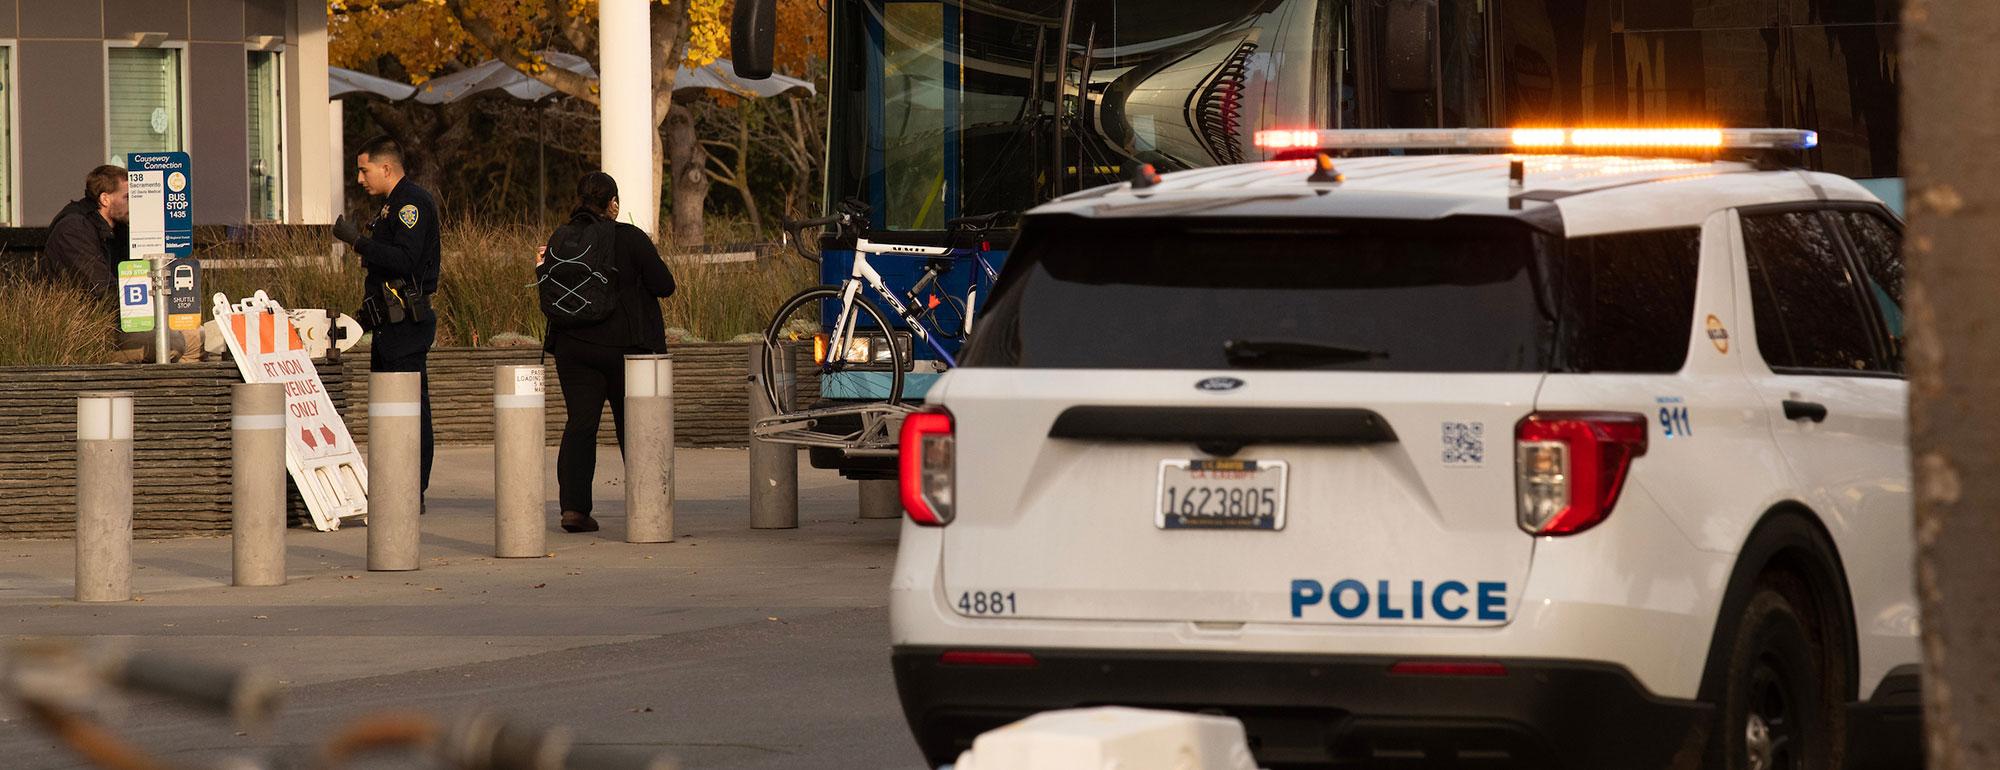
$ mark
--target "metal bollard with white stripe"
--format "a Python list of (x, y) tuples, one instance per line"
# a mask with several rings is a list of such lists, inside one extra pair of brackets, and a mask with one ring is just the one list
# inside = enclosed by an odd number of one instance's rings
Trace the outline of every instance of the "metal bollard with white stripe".
[(627, 520), (628, 524), (626, 541), (630, 543), (672, 542), (674, 535), (674, 442), (672, 374), (672, 358), (667, 355), (636, 355), (625, 357), (625, 483)]
[[(798, 527), (798, 450), (792, 445), (759, 440), (752, 434), (749, 444), (749, 482), (750, 526), (754, 529), (782, 529)], [(749, 350), (749, 373), (747, 395), (751, 427), (760, 419), (772, 416), (774, 411), (763, 383), (763, 362), (766, 351), (762, 345), (752, 345)], [(792, 345), (786, 344), (776, 371), (780, 393), (789, 393), (795, 377)], [(780, 408), (790, 408), (787, 403)]]
[(371, 571), (408, 571), (419, 569), (421, 485), (421, 374), (416, 372), (371, 372), (369, 381), (368, 502), (367, 568)]
[(232, 526), (233, 586), (277, 586), (286, 584), (286, 395), (283, 383), (239, 383), (232, 386)]
[(886, 480), (863, 480), (858, 483), (859, 519), (894, 519), (902, 516), (902, 506), (898, 479)]
[(129, 392), (93, 392), (79, 394), (77, 409), (78, 446), (77, 450), (76, 599), (83, 602), (118, 602), (131, 600), (133, 505), (133, 395)]
[(544, 369), (541, 365), (503, 365), (495, 368), (495, 556), (502, 558), (529, 558), (546, 556), (544, 464), (546, 435)]

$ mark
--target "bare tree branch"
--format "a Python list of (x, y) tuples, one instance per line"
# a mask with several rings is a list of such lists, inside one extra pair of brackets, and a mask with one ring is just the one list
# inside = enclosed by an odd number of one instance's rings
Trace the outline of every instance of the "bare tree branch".
[(562, 36), (568, 41), (575, 53), (586, 56), (596, 48), (593, 26), (584, 22), (583, 17), (579, 14), (571, 14), (567, 0), (545, 0), (546, 12), (557, 27)]

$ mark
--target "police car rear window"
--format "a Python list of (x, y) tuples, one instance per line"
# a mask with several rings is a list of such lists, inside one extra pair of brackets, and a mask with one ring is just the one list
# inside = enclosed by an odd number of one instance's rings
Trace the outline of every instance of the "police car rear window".
[(1561, 269), (1565, 314), (1561, 324), (1566, 370), (1614, 373), (1671, 373), (1679, 371), (1686, 360), (1694, 322), (1694, 306), (1699, 266), (1699, 230), (1695, 228), (1620, 233), (1571, 239), (1565, 243)]
[(1001, 281), (1003, 287), (973, 336), (964, 365), (1048, 368), (1214, 369), (1247, 368), (1446, 372), (1545, 372), (1552, 364), (1555, 318), (1538, 263), (1543, 238), (1524, 225), (1504, 219), (1434, 222), (1195, 220), (1096, 220), (1055, 216), (1029, 223)]

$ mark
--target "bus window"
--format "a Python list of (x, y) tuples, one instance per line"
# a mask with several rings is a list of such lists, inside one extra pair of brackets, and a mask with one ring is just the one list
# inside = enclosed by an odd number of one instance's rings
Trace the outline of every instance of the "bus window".
[(946, 64), (944, 54), (944, 5), (936, 2), (890, 2), (882, 7), (882, 63), (879, 113), (882, 191), (885, 199), (884, 226), (891, 230), (941, 230), (946, 217)]
[(1487, 125), (1491, 119), (1487, 3), (1480, 0), (1361, 0), (1352, 6), (1354, 28), (1360, 32), (1358, 43), (1360, 58), (1377, 65), (1358, 74), (1363, 94), (1361, 121), (1364, 125), (1408, 128)]
[(1895, 55), (1897, 27), (1889, 24), (1859, 24), (1838, 26), (1803, 26), (1793, 28), (1791, 38), (1798, 70), (1791, 96), (1796, 102), (1796, 126), (1818, 131), (1821, 137), (1815, 165), (1818, 169), (1854, 177), (1889, 177), (1899, 175), (1898, 135), (1899, 105)]

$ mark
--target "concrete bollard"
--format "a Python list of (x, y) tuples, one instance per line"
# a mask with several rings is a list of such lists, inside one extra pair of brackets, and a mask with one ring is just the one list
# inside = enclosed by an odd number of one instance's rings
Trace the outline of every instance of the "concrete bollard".
[(625, 357), (625, 483), (628, 543), (671, 542), (674, 538), (674, 447), (672, 361), (669, 355), (637, 355)]
[(859, 482), (859, 518), (864, 519), (895, 519), (903, 514), (900, 498), (899, 482), (893, 478), (886, 480), (863, 480)]
[(371, 571), (407, 571), (419, 569), (421, 485), (421, 374), (416, 372), (371, 372), (369, 381), (368, 502), (367, 568)]
[(238, 383), (232, 386), (232, 522), (233, 586), (278, 586), (286, 584), (286, 399), (284, 383)]
[(118, 602), (131, 600), (133, 485), (133, 395), (129, 392), (96, 392), (79, 394), (77, 408), (77, 461), (76, 600), (84, 602)]
[[(750, 526), (754, 529), (785, 529), (798, 527), (798, 484), (797, 449), (792, 445), (758, 440), (753, 433), (749, 446), (749, 480)], [(750, 422), (753, 427), (758, 420), (775, 414), (764, 387), (763, 362), (766, 352), (763, 345), (753, 345), (749, 352), (749, 378), (747, 392)], [(783, 346), (784, 352), (775, 368), (781, 393), (790, 393), (795, 376), (794, 347), (788, 344)]]
[(495, 368), (495, 556), (502, 558), (544, 558), (546, 538), (544, 468), (546, 430), (545, 423), (545, 369), (539, 365), (503, 365)]

